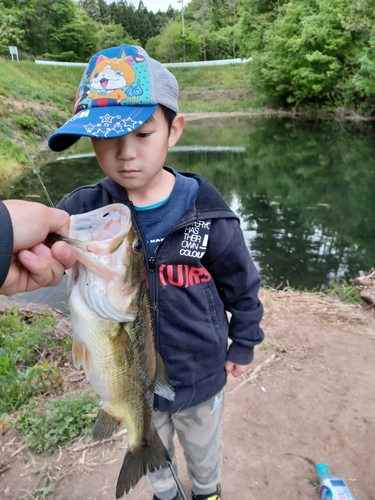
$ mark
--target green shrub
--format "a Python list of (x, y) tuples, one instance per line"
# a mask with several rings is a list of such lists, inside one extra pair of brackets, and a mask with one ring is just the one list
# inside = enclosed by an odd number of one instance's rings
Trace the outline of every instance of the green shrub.
[(79, 58), (74, 51), (68, 51), (57, 54), (46, 53), (41, 56), (41, 60), (42, 59), (61, 62), (80, 62)]
[(27, 445), (30, 450), (39, 453), (46, 451), (53, 454), (59, 447), (65, 445), (74, 438), (80, 435), (87, 436), (91, 431), (93, 424), (91, 414), (97, 411), (98, 405), (98, 400), (96, 396), (87, 393), (74, 395), (61, 399), (56, 399), (38, 408), (36, 403), (28, 406), (27, 410), (23, 411), (17, 420), (15, 424), (16, 429), (22, 433), (26, 438)]
[(13, 117), (16, 122), (21, 128), (25, 130), (29, 130), (34, 128), (38, 125), (38, 121), (35, 117), (27, 116), (29, 115), (17, 116), (17, 115)]
[(14, 308), (6, 314), (0, 315), (0, 414), (15, 410), (31, 398), (39, 394), (59, 391), (63, 385), (60, 371), (51, 354), (54, 350), (58, 350), (58, 355), (61, 360), (65, 350), (57, 342), (54, 335), (55, 320), (50, 313), (29, 318), (23, 318), (18, 315), (18, 310)]
[(252, 63), (249, 67), (249, 79), (258, 91), (272, 102), (288, 107), (312, 106), (334, 108), (339, 106), (349, 108), (357, 105), (363, 101), (363, 92), (371, 88), (373, 97), (373, 45), (374, 9), (368, 9), (362, 0), (291, 0), (287, 2), (267, 3), (269, 9), (260, 13), (256, 2), (250, 5), (249, 9), (241, 19), (241, 48), (243, 56), (252, 56)]
[(353, 304), (358, 304), (363, 305), (363, 301), (361, 298), (359, 290), (355, 286), (348, 282), (344, 279), (335, 279), (330, 282), (329, 286), (322, 289), (322, 292), (330, 296), (338, 299), (344, 302), (347, 302)]

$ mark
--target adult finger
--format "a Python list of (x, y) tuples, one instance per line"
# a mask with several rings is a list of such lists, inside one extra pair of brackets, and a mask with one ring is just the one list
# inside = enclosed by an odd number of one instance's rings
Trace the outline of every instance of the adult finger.
[(49, 232), (55, 232), (64, 236), (69, 236), (70, 217), (68, 213), (62, 210), (54, 208), (44, 207), (45, 211), (44, 216), (46, 220), (49, 225)]
[(65, 269), (69, 269), (76, 263), (77, 257), (75, 250), (68, 244), (64, 242), (60, 241), (54, 244), (51, 248), (51, 252), (53, 257), (57, 260), (63, 265)]
[(38, 244), (30, 250), (23, 250), (18, 253), (18, 259), (23, 266), (29, 273), (27, 284), (27, 290), (30, 291), (47, 286), (52, 286), (58, 284), (61, 280), (65, 270), (64, 266), (61, 262), (54, 258), (49, 248), (42, 244)]

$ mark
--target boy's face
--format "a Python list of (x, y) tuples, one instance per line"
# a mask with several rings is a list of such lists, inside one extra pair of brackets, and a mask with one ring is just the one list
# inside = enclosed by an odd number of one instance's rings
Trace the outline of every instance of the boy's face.
[(126, 189), (129, 195), (132, 191), (142, 191), (155, 186), (162, 175), (164, 163), (168, 152), (168, 148), (173, 147), (181, 135), (184, 124), (184, 119), (182, 115), (177, 115), (172, 125), (170, 133), (162, 111), (158, 108), (149, 120), (136, 130), (127, 135), (109, 139), (91, 138), (92, 144), (100, 166), (106, 175)]

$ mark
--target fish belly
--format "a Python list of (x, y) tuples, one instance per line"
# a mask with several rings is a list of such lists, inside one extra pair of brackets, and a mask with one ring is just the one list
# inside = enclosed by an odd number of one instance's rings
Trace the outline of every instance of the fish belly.
[(149, 380), (147, 373), (138, 367), (140, 362), (129, 343), (129, 339), (122, 329), (123, 325), (115, 321), (105, 320), (89, 307), (81, 295), (78, 287), (73, 286), (70, 297), (70, 307), (73, 330), (73, 360), (76, 368), (82, 367), (91, 386), (100, 399), (102, 409), (127, 428), (129, 437), (129, 445), (135, 447), (144, 432), (144, 426), (152, 412), (153, 394), (147, 387)]

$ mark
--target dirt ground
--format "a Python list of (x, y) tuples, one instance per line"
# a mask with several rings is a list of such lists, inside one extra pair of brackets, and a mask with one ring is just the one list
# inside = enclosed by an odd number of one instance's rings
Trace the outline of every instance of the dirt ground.
[[(257, 349), (252, 369), (244, 376), (238, 379), (230, 378), (227, 385), (225, 418), (223, 427), (224, 455), (222, 486), (224, 500), (314, 500), (319, 499), (314, 465), (320, 461), (326, 462), (332, 471), (346, 479), (357, 500), (375, 500), (375, 423), (375, 397), (374, 386), (375, 364), (375, 315), (373, 310), (345, 304), (318, 294), (285, 291), (263, 290), (261, 296), (265, 309), (263, 324), (266, 336), (264, 345)], [(0, 438), (0, 500), (28, 498), (39, 500), (50, 490), (55, 490), (47, 498), (55, 500), (113, 500), (115, 485), (126, 447), (126, 435), (121, 433), (114, 442), (89, 447), (78, 439), (68, 450), (62, 449), (55, 455), (30, 455), (20, 435), (10, 430)], [(127, 496), (128, 500), (151, 500), (152, 492), (144, 477)], [(190, 487), (180, 448), (178, 448), (179, 474), (186, 493), (190, 496)]]

